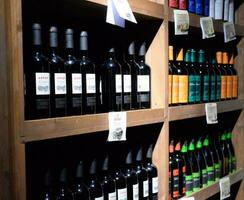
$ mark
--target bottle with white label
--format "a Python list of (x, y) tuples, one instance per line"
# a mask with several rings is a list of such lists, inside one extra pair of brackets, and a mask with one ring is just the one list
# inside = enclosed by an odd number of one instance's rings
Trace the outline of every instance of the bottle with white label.
[(66, 96), (67, 92), (66, 83), (66, 74), (63, 61), (57, 53), (58, 43), (58, 29), (55, 27), (51, 27), (49, 32), (50, 34), (50, 50), (51, 50), (49, 58), (50, 73), (51, 93), (51, 116), (54, 117), (61, 117), (66, 115), (66, 106), (67, 108), (66, 101)]
[(120, 169), (117, 169), (115, 172), (115, 176), (116, 192), (117, 200), (127, 200), (127, 190), (126, 179), (124, 175), (123, 174)]
[(151, 96), (151, 86), (150, 71), (150, 67), (145, 63), (146, 45), (147, 44), (143, 43), (140, 48), (139, 52), (138, 63), (137, 84), (137, 100), (138, 108), (141, 109), (150, 108)]
[(136, 159), (136, 163), (135, 170), (138, 177), (139, 189), (139, 200), (148, 200), (149, 198), (149, 182), (147, 170), (144, 167), (142, 161), (142, 148), (140, 148), (137, 153)]
[(95, 66), (93, 62), (89, 59), (88, 54), (88, 34), (86, 31), (82, 31), (80, 35), (80, 47), (81, 55), (80, 62), (80, 66), (82, 74), (82, 113), (85, 114), (92, 114), (96, 113), (96, 79)]
[(105, 200), (116, 200), (116, 194), (115, 181), (114, 181), (109, 173), (109, 157), (107, 156), (104, 161), (103, 163), (102, 170), (101, 184), (103, 189), (104, 199)]
[(33, 53), (30, 64), (30, 69), (25, 73), (26, 81), (26, 110), (25, 115), (26, 119), (33, 119), (46, 118), (50, 117), (50, 76), (48, 64), (46, 59), (43, 55), (41, 51), (41, 24), (33, 24)]
[(139, 188), (138, 179), (137, 175), (132, 166), (133, 161), (132, 158), (132, 151), (129, 151), (126, 157), (125, 166), (124, 170), (123, 171), (125, 178), (126, 176), (127, 188), (127, 199), (130, 200), (139, 200)]
[(67, 173), (67, 169), (65, 168), (64, 167), (61, 171), (59, 178), (59, 183), (56, 196), (56, 200), (73, 200), (73, 196), (72, 192), (68, 186)]
[(153, 147), (154, 146), (150, 145), (147, 151), (146, 157), (146, 161), (145, 168), (147, 169), (149, 182), (149, 200), (157, 200), (158, 198), (158, 178), (157, 171), (156, 167), (152, 164), (152, 157)]
[(71, 116), (72, 115), (81, 115), (82, 89), (81, 76), (81, 72), (79, 64), (77, 60), (74, 56), (74, 49), (73, 30), (71, 29), (67, 29), (65, 33), (65, 48), (66, 55), (64, 63), (65, 68), (67, 77), (66, 76), (67, 94), (67, 115)]
[(222, 20), (223, 18), (224, 3), (223, 0), (215, 0), (215, 19), (218, 20)]

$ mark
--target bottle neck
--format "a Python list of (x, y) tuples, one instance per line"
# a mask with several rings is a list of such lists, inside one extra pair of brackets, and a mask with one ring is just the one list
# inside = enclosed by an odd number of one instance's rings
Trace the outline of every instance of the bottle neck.
[(74, 49), (72, 48), (66, 48), (65, 52), (66, 50), (66, 55), (69, 56), (73, 56), (74, 54)]
[(81, 50), (81, 56), (84, 57), (88, 57), (88, 50)]
[(138, 58), (139, 62), (140, 62), (144, 63), (145, 61), (145, 56), (138, 56)]

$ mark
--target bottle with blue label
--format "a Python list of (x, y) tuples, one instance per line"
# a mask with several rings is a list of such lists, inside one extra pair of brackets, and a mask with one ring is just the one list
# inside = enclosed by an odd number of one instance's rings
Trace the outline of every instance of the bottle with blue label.
[(198, 15), (202, 15), (203, 13), (203, 1), (201, 0), (195, 0), (195, 13)]
[(195, 4), (195, 0), (189, 0), (188, 3), (188, 11), (191, 13), (195, 13), (195, 8), (196, 8)]
[(196, 62), (196, 51), (193, 49), (191, 49), (191, 64), (190, 68), (191, 68), (195, 70), (195, 79), (196, 83), (195, 90), (195, 103), (199, 103), (201, 99), (201, 81), (200, 70)]

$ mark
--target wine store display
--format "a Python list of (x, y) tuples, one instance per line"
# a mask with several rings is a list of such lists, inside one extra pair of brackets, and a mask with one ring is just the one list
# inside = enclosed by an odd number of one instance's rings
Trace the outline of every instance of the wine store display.
[[(49, 50), (43, 49), (41, 24), (33, 24), (33, 46), (32, 50), (33, 56), (26, 62), (25, 73), (25, 111), (26, 119), (37, 119), (53, 117), (58, 117), (87, 114), (93, 114), (103, 112), (150, 108), (151, 96), (151, 85), (150, 68), (145, 62), (146, 44), (142, 42), (137, 57), (135, 51), (135, 42), (131, 43), (128, 49), (128, 52), (121, 56), (116, 55), (116, 51), (115, 47), (111, 47), (108, 51), (107, 56), (102, 63), (95, 63), (89, 58), (88, 39), (88, 34), (85, 30), (80, 33), (80, 42), (79, 55), (75, 57), (74, 40), (74, 31), (68, 28), (65, 32), (64, 44), (58, 44), (59, 36), (57, 27), (50, 27), (49, 32)], [(117, 56), (125, 58), (118, 61)]]

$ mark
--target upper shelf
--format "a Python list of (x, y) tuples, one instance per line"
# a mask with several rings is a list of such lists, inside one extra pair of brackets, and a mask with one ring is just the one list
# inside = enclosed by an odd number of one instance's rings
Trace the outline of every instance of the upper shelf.
[[(192, 105), (187, 105), (181, 106), (169, 107), (169, 120), (172, 121), (180, 120), (185, 119), (191, 118), (204, 116), (205, 114), (205, 104), (196, 104)], [(236, 110), (243, 109), (244, 100), (228, 100), (230, 101), (225, 101), (217, 102), (217, 106), (218, 112), (219, 113), (227, 112)]]
[[(54, 138), (77, 135), (96, 132), (108, 130), (108, 112), (103, 114), (85, 115), (79, 116), (67, 117), (55, 118), (36, 120), (24, 121), (24, 134), (22, 138), (23, 142), (35, 141)], [(164, 109), (142, 109), (144, 110), (128, 111), (127, 114), (127, 127), (131, 127), (150, 124), (158, 123), (162, 123), (164, 120)]]

